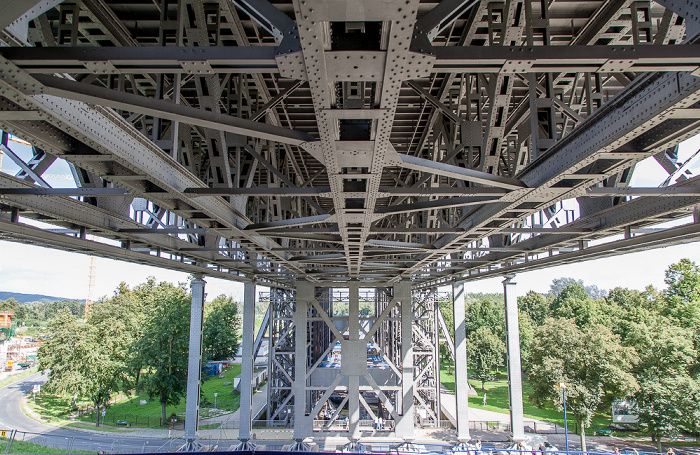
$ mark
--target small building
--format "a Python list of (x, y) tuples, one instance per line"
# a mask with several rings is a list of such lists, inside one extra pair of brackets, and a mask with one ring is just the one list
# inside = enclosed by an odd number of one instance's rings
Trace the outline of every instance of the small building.
[(5, 340), (10, 338), (14, 334), (14, 330), (11, 319), (15, 314), (11, 311), (2, 311), (0, 314), (0, 340)]

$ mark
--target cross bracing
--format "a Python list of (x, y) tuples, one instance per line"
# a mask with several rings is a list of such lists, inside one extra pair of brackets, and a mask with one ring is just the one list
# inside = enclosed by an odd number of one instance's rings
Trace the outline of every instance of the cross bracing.
[[(32, 159), (22, 160), (4, 136), (2, 150), (22, 168), (18, 176), (0, 174), (0, 238), (239, 280), (263, 280), (285, 286), (299, 279), (317, 282), (360, 280), (369, 283), (393, 283), (408, 279), (426, 288), (455, 280), (472, 279), (697, 240), (693, 208), (700, 202), (691, 162), (679, 163), (675, 147), (700, 130), (700, 45), (695, 44), (699, 18), (692, 2), (592, 1), (403, 1), (373, 2), (233, 0), (205, 1), (13, 0), (3, 9), (0, 55), (0, 129), (32, 143)], [(629, 187), (635, 164), (653, 155), (669, 176), (662, 189)], [(74, 189), (54, 189), (42, 175), (57, 158), (70, 162), (76, 184)], [(675, 228), (657, 228), (658, 223), (682, 219)]]

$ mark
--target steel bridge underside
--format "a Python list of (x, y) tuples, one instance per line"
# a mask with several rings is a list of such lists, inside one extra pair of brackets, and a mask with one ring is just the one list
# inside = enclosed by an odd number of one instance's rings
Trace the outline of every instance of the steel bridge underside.
[[(31, 142), (32, 158), (22, 160), (5, 134), (1, 150), (22, 168), (18, 175), (0, 174), (0, 238), (241, 281), (255, 280), (286, 288), (298, 280), (382, 284), (411, 280), (414, 287), (426, 287), (694, 241), (700, 228), (693, 214), (700, 197), (690, 162), (679, 162), (676, 145), (699, 132), (700, 46), (697, 8), (685, 1), (640, 2), (627, 0), (553, 1), (397, 0), (377, 2), (230, 0), (209, 1), (169, 0), (12, 0), (2, 6), (0, 62), (0, 130)], [(654, 156), (667, 178), (661, 187), (637, 188), (629, 186), (636, 162)], [(55, 188), (42, 175), (57, 158), (69, 162), (76, 183), (73, 188)]]

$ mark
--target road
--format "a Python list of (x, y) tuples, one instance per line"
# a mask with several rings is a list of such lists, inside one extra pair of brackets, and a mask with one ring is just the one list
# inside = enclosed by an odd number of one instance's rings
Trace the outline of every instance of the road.
[(9, 385), (0, 389), (0, 430), (15, 430), (26, 433), (18, 433), (17, 439), (30, 441), (58, 448), (65, 448), (71, 444), (73, 449), (110, 452), (146, 452), (165, 451), (170, 448), (176, 448), (183, 441), (159, 437), (129, 436), (118, 433), (111, 435), (92, 433), (57, 427), (38, 422), (24, 414), (20, 407), (20, 402), (25, 395), (31, 392), (34, 385), (41, 385), (48, 379), (39, 372), (24, 379)]

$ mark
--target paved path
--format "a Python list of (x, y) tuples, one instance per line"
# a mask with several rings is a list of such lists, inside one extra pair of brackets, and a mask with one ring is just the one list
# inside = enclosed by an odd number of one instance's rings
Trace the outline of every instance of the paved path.
[[(267, 404), (267, 383), (257, 392), (253, 394), (252, 401), (252, 417), (255, 418), (260, 414)], [(200, 420), (200, 426), (209, 424), (222, 423), (224, 427), (229, 427), (232, 425), (225, 425), (228, 423), (236, 422), (240, 421), (240, 408), (232, 413), (219, 416), (203, 420)]]
[[(134, 452), (173, 451), (183, 444), (184, 431), (173, 431), (169, 439), (167, 430), (147, 429), (131, 430), (121, 429), (113, 432), (62, 427), (51, 425), (26, 416), (20, 405), (23, 398), (30, 393), (34, 385), (42, 385), (48, 378), (39, 372), (0, 389), (0, 430), (18, 430), (17, 440), (25, 440), (65, 450), (69, 446), (77, 450), (82, 450), (129, 453)], [(200, 436), (204, 445), (210, 440), (214, 443), (222, 437), (226, 437), (226, 433), (201, 431)], [(227, 447), (236, 441), (220, 442)], [(6, 446), (0, 442), (0, 450)]]

